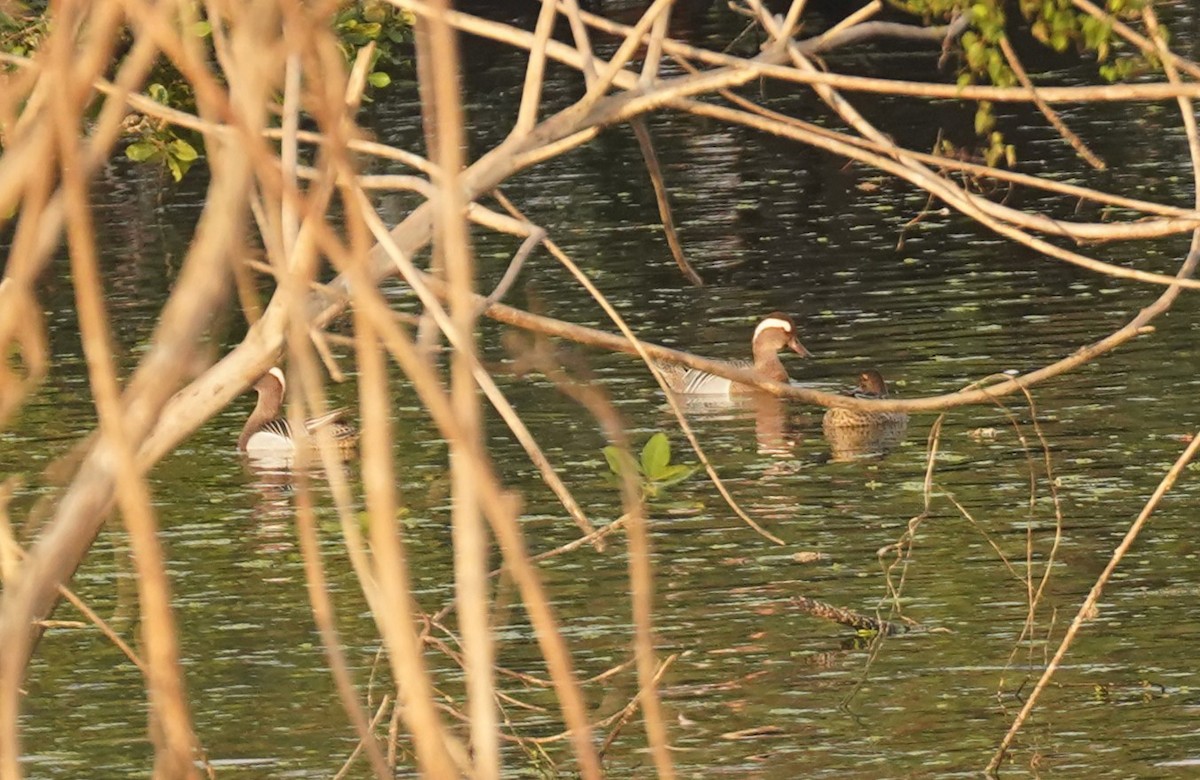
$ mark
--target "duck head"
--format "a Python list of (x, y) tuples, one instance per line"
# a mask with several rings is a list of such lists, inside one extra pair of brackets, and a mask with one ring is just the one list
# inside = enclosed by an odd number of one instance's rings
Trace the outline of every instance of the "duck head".
[(888, 393), (885, 381), (879, 371), (871, 369), (860, 373), (858, 381), (857, 391), (863, 394), (881, 397), (886, 397)]
[(273, 367), (258, 379), (253, 386), (254, 390), (261, 394), (265, 392), (274, 392), (282, 396), (286, 388), (286, 381), (283, 373), (281, 369), (277, 367)]
[(752, 342), (754, 352), (777, 352), (785, 348), (789, 348), (802, 357), (811, 357), (810, 353), (798, 340), (797, 329), (794, 322), (790, 316), (781, 312), (773, 312), (765, 317), (758, 325), (755, 330)]

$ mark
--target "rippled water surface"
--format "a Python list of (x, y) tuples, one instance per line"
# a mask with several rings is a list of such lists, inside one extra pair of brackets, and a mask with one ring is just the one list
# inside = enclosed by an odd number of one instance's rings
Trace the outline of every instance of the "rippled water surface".
[[(676, 656), (661, 685), (676, 765), (684, 777), (919, 777), (977, 773), (987, 761), (1111, 552), (1199, 423), (1195, 297), (1185, 295), (1153, 331), (1094, 364), (1033, 389), (1033, 402), (953, 410), (944, 420), (928, 512), (922, 490), (933, 415), (916, 415), (885, 457), (843, 459), (822, 434), (821, 409), (795, 405), (692, 407), (687, 412), (706, 451), (742, 508), (787, 545), (776, 547), (746, 527), (699, 474), (651, 504), (660, 656)], [(995, 372), (1034, 370), (1113, 330), (1150, 302), (1158, 290), (1103, 277), (1034, 255), (933, 206), (911, 187), (814, 150), (710, 122), (661, 114), (650, 120), (687, 251), (707, 286), (687, 287), (670, 258), (634, 137), (624, 128), (508, 182), (504, 191), (579, 262), (642, 337), (712, 357), (745, 357), (756, 318), (775, 309), (792, 313), (814, 358), (784, 357), (793, 380), (826, 388), (848, 386), (863, 368), (878, 368), (902, 398), (949, 392)], [(151, 475), (173, 582), (195, 725), (220, 777), (331, 777), (354, 746), (313, 627), (286, 478), (247, 469), (232, 447), (251, 400), (243, 397), (177, 450)], [(1196, 521), (1200, 485), (1186, 472), (1131, 550), (1017, 743), (1011, 775), (1190, 777), (1200, 756), (1200, 618)], [(30, 777), (117, 777), (144, 773), (149, 761), (140, 675), (97, 631), (70, 627), (49, 631), (28, 680), (23, 738)], [(96, 188), (111, 312), (127, 370), (145, 345), (190, 235), (205, 190), (200, 169), (165, 194), (145, 170), (115, 158)], [(1040, 117), (1015, 106), (997, 110), (1025, 170), (1182, 205), (1191, 201), (1186, 148), (1174, 105), (1064, 110), (1064, 117), (1112, 167), (1090, 173)], [(19, 525), (52, 485), (40, 472), (94, 424), (65, 264), (58, 264), (42, 285), (55, 360), (49, 381), (14, 428), (0, 433), (0, 473), (25, 475), (13, 520)], [(420, 607), (434, 613), (453, 597), (445, 449), (407, 382), (397, 379), (393, 396), (409, 553)], [(600, 426), (543, 378), (513, 376), (499, 325), (483, 323), (482, 348), (507, 394), (595, 522), (617, 518), (621, 507), (604, 462)], [(598, 675), (631, 656), (625, 546), (618, 540), (604, 555), (587, 548), (543, 562), (542, 571), (582, 678)], [(676, 461), (696, 461), (647, 371), (630, 358), (570, 347), (625, 416), (637, 444), (657, 430), (669, 431)], [(521, 62), (487, 43), (468, 47), (467, 81), (475, 156), (502, 138), (519, 99)], [(390, 684), (375, 664), (378, 641), (328, 508), (321, 511), (327, 568), (355, 675), (377, 703)], [(489, 419), (489, 441), (505, 481), (525, 496), (524, 529), (534, 553), (556, 548), (578, 534), (500, 420)], [(73, 585), (124, 637), (136, 639), (136, 595), (125, 532), (110, 523)], [(612, 329), (602, 312), (548, 255), (536, 254), (509, 302), (577, 323)], [(957, 105), (858, 99), (866, 115), (911, 148), (932, 147), (940, 120), (962, 130), (971, 120)], [(795, 608), (798, 595), (870, 613), (894, 608), (928, 630), (872, 644)], [(531, 675), (547, 675), (511, 582), (499, 580), (496, 618), (500, 664)], [(364, 120), (384, 141), (419, 148), (418, 110), (403, 84), (379, 96)], [(837, 70), (928, 77), (926, 54), (863, 50), (830, 56)], [(1182, 237), (1150, 244), (1085, 247), (1105, 260), (1172, 273), (1188, 245)], [(546, 711), (511, 711), (525, 735), (551, 736), (562, 728), (550, 693), (504, 677), (505, 691)], [(1054, 494), (1061, 503), (1061, 540), (1031, 638), (1021, 632), (1029, 604), (1023, 574), (1028, 549), (1040, 572), (1055, 539)], [(624, 728), (605, 760), (612, 777), (647, 777), (653, 769), (636, 719)], [(594, 721), (617, 712), (636, 692), (630, 669), (585, 688)], [(813, 99), (794, 89), (751, 86), (773, 108), (837, 126)], [(1099, 221), (1100, 209), (1016, 192), (1009, 204)], [(514, 244), (480, 233), (476, 247), (486, 280), (502, 273)], [(694, 40), (727, 41), (738, 22), (717, 8), (691, 22)], [(440, 689), (460, 702), (461, 674), (441, 654), (430, 653)], [(510, 776), (555, 776), (545, 763), (509, 746)], [(1173, 14), (1176, 45), (1194, 48), (1196, 20), (1181, 2)], [(552, 70), (547, 101), (560, 105), (579, 90), (576, 76)], [(914, 527), (912, 555), (899, 564), (892, 546)], [(379, 204), (389, 219), (402, 214), (407, 202), (396, 196)], [(1065, 70), (1040, 76), (1071, 83), (1087, 73)], [(334, 390), (337, 402), (354, 403), (353, 381)], [(243, 327), (230, 321), (223, 342), (235, 343)], [(414, 306), (397, 286), (397, 305)], [(561, 761), (562, 742), (546, 746)]]

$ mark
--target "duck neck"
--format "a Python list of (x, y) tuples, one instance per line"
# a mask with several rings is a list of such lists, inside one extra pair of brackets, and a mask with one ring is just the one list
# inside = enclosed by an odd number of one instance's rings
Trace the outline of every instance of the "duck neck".
[(279, 416), (282, 400), (279, 393), (269, 390), (258, 389), (257, 402), (255, 408), (246, 421), (238, 440), (238, 450), (245, 450), (248, 441), (253, 434), (262, 429), (265, 424)]
[(763, 378), (778, 382), (787, 383), (789, 378), (785, 368), (776, 350), (756, 342), (753, 346), (755, 372)]

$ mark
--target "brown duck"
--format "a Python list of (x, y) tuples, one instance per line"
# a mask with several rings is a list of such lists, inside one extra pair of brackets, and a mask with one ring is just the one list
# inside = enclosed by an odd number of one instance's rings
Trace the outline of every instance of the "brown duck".
[[(827, 410), (823, 418), (823, 428), (877, 427), (875, 428), (896, 427), (907, 423), (908, 415), (903, 412), (868, 412), (834, 407)], [(857, 386), (842, 393), (853, 397), (875, 399), (884, 399), (888, 397), (887, 385), (879, 371), (872, 369), (861, 372)]]
[[(773, 312), (761, 320), (754, 331), (751, 342), (752, 361), (721, 361), (732, 368), (749, 369), (761, 380), (787, 383), (790, 379), (778, 353), (785, 348), (790, 349), (802, 357), (809, 357), (811, 353), (798, 341), (796, 325), (789, 315), (779, 312)], [(726, 378), (707, 372), (677, 364), (659, 364), (670, 391), (683, 395), (724, 396), (748, 394), (759, 392), (757, 387), (732, 381)]]
[[(296, 452), (297, 444), (288, 421), (281, 413), (286, 384), (283, 372), (274, 366), (252, 386), (258, 395), (255, 408), (246, 421), (238, 440), (238, 450), (251, 455), (290, 455)], [(345, 451), (352, 450), (357, 439), (357, 432), (352, 425), (339, 421), (345, 410), (337, 409), (305, 422), (306, 431), (312, 435), (319, 429), (328, 427), (339, 449)]]

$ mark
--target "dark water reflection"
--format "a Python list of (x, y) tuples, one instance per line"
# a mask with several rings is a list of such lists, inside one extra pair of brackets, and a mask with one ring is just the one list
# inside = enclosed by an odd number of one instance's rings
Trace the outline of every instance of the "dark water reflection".
[[(972, 523), (941, 497), (921, 522), (901, 593), (904, 615), (945, 632), (902, 636), (873, 648), (791, 606), (796, 593), (867, 612), (889, 608), (885, 549), (920, 515), (931, 416), (915, 416), (887, 457), (836, 461), (821, 433), (821, 409), (690, 408), (688, 417), (728, 487), (748, 513), (789, 544), (775, 548), (747, 529), (698, 476), (652, 506), (662, 653), (679, 653), (662, 690), (683, 777), (870, 777), (968, 774), (981, 768), (1022, 702), (1013, 690), (1042, 663), (1130, 521), (1195, 428), (1197, 303), (1186, 295), (1152, 334), (1033, 393), (1062, 505), (1064, 535), (1033, 639), (1020, 640), (1026, 587), (1003, 566), (996, 548), (1020, 571), (1030, 528), (1038, 562), (1050, 551), (1055, 515), (1029, 408), (1020, 398), (1009, 401), (1032, 456), (1001, 408), (955, 409), (943, 426), (934, 481), (972, 513)], [(814, 359), (787, 361), (793, 380), (829, 388), (847, 386), (866, 366), (880, 369), (900, 398), (947, 392), (992, 373), (1035, 369), (1114, 329), (1158, 293), (1031, 255), (939, 210), (908, 226), (926, 205), (923, 193), (827, 155), (707, 122), (660, 115), (651, 120), (687, 251), (708, 286), (687, 288), (671, 263), (633, 136), (621, 128), (506, 185), (506, 193), (565, 247), (646, 338), (716, 357), (746, 357), (753, 322), (771, 309), (792, 312)], [(222, 776), (329, 777), (353, 747), (312, 625), (286, 481), (247, 471), (231, 450), (249, 398), (222, 414), (154, 472), (197, 727)], [(1197, 487), (1189, 472), (1169, 497), (1107, 591), (1021, 741), (1016, 772), (1119, 777), (1181, 775), (1197, 757)], [(123, 776), (144, 770), (148, 758), (138, 676), (113, 647), (90, 630), (51, 631), (31, 675), (25, 720), (26, 769), (33, 777)], [(204, 191), (200, 175), (159, 199), (159, 184), (117, 159), (97, 187), (109, 291), (124, 367), (133, 365), (171, 283)], [(1114, 168), (1087, 174), (1040, 119), (1013, 107), (997, 109), (1027, 169), (1174, 203), (1190, 203), (1185, 150), (1173, 107), (1065, 109), (1066, 118)], [(15, 429), (0, 433), (0, 472), (27, 475), (24, 509), (45, 489), (36, 474), (93, 423), (68, 282), (50, 273), (42, 289), (55, 357), (52, 378)], [(407, 384), (399, 383), (394, 402), (408, 543), (421, 607), (434, 612), (452, 597), (445, 451)], [(628, 659), (627, 566), (618, 543), (609, 555), (580, 550), (542, 565), (582, 677), (592, 676)], [(600, 428), (545, 381), (500, 376), (503, 387), (595, 521), (621, 513), (605, 472)], [(648, 373), (626, 357), (581, 352), (642, 443), (655, 430), (670, 430), (676, 460), (693, 461)], [(124, 636), (135, 637), (136, 599), (126, 540), (115, 524), (105, 532), (75, 586)], [(324, 495), (320, 510), (327, 572), (358, 683), (366, 686), (378, 643)], [(526, 494), (525, 530), (535, 553), (568, 542), (576, 533), (500, 420), (488, 426), (503, 478)], [(519, 95), (520, 63), (480, 44), (467, 71), (477, 153), (503, 136)], [(603, 315), (549, 258), (538, 255), (512, 301), (579, 323), (606, 326)], [(865, 113), (914, 148), (929, 148), (941, 118), (967, 123), (955, 105), (862, 99)], [(502, 664), (544, 676), (524, 613), (514, 607), (497, 612)], [(412, 96), (399, 89), (375, 102), (369, 120), (383, 139), (412, 147), (419, 134)], [(1141, 268), (1171, 272), (1187, 247), (1184, 238), (1148, 246), (1092, 247), (1101, 256)], [(651, 772), (637, 724), (629, 725), (607, 759), (612, 777), (642, 777)], [(924, 54), (837, 54), (837, 67), (924, 74)], [(629, 672), (586, 691), (596, 719), (618, 711), (635, 692)], [(480, 234), (477, 248), (485, 278), (502, 273), (513, 243)], [(830, 122), (811, 99), (775, 86), (766, 89), (773, 107)], [(726, 37), (735, 22), (718, 9), (694, 22), (696, 39)], [(547, 99), (561, 103), (579, 89), (575, 76), (555, 70)], [(459, 673), (431, 655), (441, 688), (460, 697)], [(497, 325), (482, 330), (488, 360), (505, 364)], [(520, 715), (527, 734), (554, 734), (558, 719)], [(512, 694), (556, 711), (545, 692), (512, 687)], [(1130, 120), (1161, 143), (1127, 144)], [(511, 776), (532, 775), (529, 758), (514, 749)], [(1195, 23), (1182, 2), (1176, 11), (1181, 39)], [(792, 555), (811, 549), (826, 558), (802, 565)], [(1045, 201), (1020, 193), (1011, 203), (1033, 209)], [(1051, 213), (1070, 217), (1075, 204), (1057, 201)], [(1040, 478), (1030, 505), (1030, 457)], [(341, 387), (337, 403), (354, 403), (353, 387)], [(501, 601), (514, 604), (513, 587), (500, 582)], [(381, 207), (394, 216), (404, 205), (395, 197)], [(373, 687), (376, 702), (388, 683), (381, 672)]]

